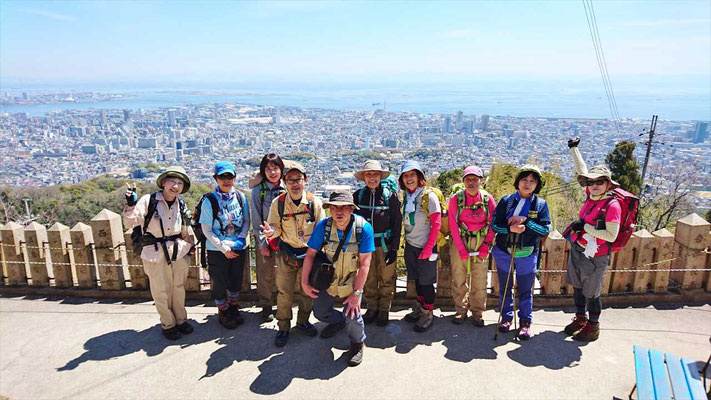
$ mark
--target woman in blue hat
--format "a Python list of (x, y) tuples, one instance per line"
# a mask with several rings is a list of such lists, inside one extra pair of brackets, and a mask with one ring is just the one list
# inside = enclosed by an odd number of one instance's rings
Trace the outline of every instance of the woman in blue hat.
[(509, 274), (509, 269), (513, 263), (518, 292), (520, 329), (517, 333), (518, 339), (527, 340), (531, 335), (533, 288), (537, 266), (538, 248), (540, 240), (549, 233), (551, 221), (548, 206), (545, 200), (537, 196), (545, 183), (540, 169), (534, 165), (524, 165), (519, 171), (515, 179), (514, 185), (516, 192), (501, 199), (496, 207), (492, 229), (497, 233), (495, 246), (492, 253), (496, 263), (500, 290), (501, 318), (498, 328), (500, 332), (508, 332), (514, 319), (513, 308), (514, 302), (512, 291), (514, 284), (513, 276)]
[[(242, 284), (245, 259), (245, 250), (250, 221), (249, 206), (245, 195), (234, 189), (235, 168), (232, 163), (225, 161), (220, 161), (215, 166), (214, 178), (217, 184), (214, 191), (206, 194), (207, 201), (203, 201), (199, 221), (206, 239), (206, 245), (208, 264), (208, 271), (212, 279), (212, 297), (218, 309), (218, 322), (228, 329), (233, 329), (243, 322), (243, 318), (240, 314), (238, 304), (238, 295)], [(213, 207), (217, 207), (217, 213), (213, 212)]]

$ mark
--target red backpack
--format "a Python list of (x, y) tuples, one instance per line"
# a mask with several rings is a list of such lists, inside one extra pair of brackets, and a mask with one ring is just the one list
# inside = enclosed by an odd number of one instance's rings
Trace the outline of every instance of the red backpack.
[(600, 211), (602, 215), (606, 214), (609, 202), (614, 198), (619, 202), (621, 210), (620, 226), (617, 238), (611, 244), (611, 252), (619, 252), (628, 242), (635, 230), (637, 219), (639, 204), (639, 198), (633, 194), (626, 191), (620, 188), (617, 188), (611, 191), (611, 196), (602, 207)]

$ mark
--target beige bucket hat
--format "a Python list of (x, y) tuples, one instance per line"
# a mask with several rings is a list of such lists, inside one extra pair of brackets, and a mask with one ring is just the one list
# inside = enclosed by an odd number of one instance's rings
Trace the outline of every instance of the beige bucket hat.
[(381, 180), (386, 178), (392, 173), (388, 170), (383, 168), (382, 163), (377, 160), (368, 160), (364, 162), (362, 169), (358, 171), (353, 174), (355, 178), (361, 181), (364, 181), (364, 173), (368, 171), (375, 171), (381, 173)]

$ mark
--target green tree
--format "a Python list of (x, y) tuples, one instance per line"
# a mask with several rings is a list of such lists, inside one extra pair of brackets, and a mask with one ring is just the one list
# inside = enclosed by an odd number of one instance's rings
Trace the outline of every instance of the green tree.
[(630, 141), (622, 141), (617, 143), (614, 149), (606, 156), (605, 161), (612, 173), (613, 179), (620, 183), (622, 188), (630, 192), (635, 194), (639, 193), (643, 183), (639, 171), (640, 167), (634, 155), (634, 151), (636, 146), (634, 142)]
[(436, 188), (437, 186), (446, 198), (452, 195), (451, 188), (453, 185), (461, 182), (462, 169), (456, 169), (452, 170), (443, 172), (436, 178), (435, 182)]
[(711, 222), (711, 209), (710, 209), (705, 213), (705, 217), (706, 221)]

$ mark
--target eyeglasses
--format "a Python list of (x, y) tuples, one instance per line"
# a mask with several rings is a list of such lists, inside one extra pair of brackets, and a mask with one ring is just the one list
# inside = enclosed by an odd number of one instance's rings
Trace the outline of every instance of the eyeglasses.
[(589, 180), (588, 178), (587, 182), (587, 186), (602, 185), (603, 185), (607, 182), (606, 181), (605, 179), (595, 180)]
[(290, 185), (301, 183), (304, 179), (303, 178), (299, 178), (297, 179), (285, 179), (285, 182)]
[(217, 178), (221, 180), (230, 180), (235, 178), (235, 176), (231, 174), (221, 174), (223, 175), (218, 175)]

